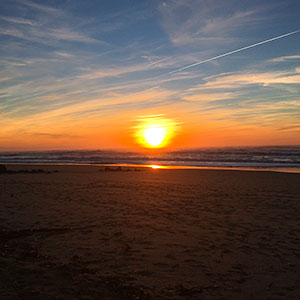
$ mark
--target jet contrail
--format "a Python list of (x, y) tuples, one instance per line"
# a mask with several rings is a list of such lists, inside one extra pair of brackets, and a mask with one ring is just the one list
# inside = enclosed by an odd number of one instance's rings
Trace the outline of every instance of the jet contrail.
[(219, 58), (227, 56), (241, 51), (255, 47), (269, 42), (283, 38), (297, 33), (300, 32), (300, 30), (296, 30), (296, 31), (291, 32), (272, 38), (253, 44), (234, 50), (220, 55), (191, 64), (169, 72), (167, 73), (165, 73), (153, 78), (158, 78), (176, 73), (196, 66), (201, 64), (215, 60)]

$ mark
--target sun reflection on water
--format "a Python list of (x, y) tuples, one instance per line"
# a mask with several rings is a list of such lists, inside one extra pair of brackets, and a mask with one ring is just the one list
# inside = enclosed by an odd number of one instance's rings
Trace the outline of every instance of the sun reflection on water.
[(165, 169), (166, 167), (159, 165), (149, 165), (147, 166), (153, 169)]

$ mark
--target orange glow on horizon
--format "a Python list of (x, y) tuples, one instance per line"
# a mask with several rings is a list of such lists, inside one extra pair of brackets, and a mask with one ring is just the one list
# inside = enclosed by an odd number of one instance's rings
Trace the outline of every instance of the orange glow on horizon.
[(161, 169), (165, 167), (158, 165), (157, 165), (150, 165), (149, 167), (153, 169)]
[[(41, 150), (100, 149), (134, 151), (145, 153), (144, 155), (180, 149), (191, 149), (207, 147), (221, 147), (271, 145), (294, 145), (299, 144), (299, 131), (292, 129), (279, 131), (271, 127), (264, 127), (259, 125), (239, 126), (229, 118), (212, 122), (207, 114), (196, 118), (188, 117), (182, 107), (175, 107), (181, 114), (162, 108), (160, 110), (167, 111), (168, 115), (155, 115), (156, 109), (141, 111), (138, 115), (136, 111), (130, 114), (124, 112), (104, 118), (92, 116), (87, 119), (58, 119), (57, 123), (50, 118), (33, 121), (29, 118), (22, 117), (14, 122), (8, 122), (8, 119), (1, 119), (0, 150), (5, 151), (28, 151)], [(158, 148), (143, 144), (146, 138), (140, 135), (145, 128), (157, 124), (167, 129), (166, 135)], [(30, 128), (34, 126), (34, 130)]]

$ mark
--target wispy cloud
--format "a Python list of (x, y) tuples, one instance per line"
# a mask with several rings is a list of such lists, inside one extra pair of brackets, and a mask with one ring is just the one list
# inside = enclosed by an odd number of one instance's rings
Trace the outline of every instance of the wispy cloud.
[(24, 0), (20, 0), (17, 2), (25, 7), (25, 11), (35, 10), (35, 14), (26, 14), (31, 17), (25, 18), (9, 16), (2, 16), (0, 20), (5, 21), (0, 31), (0, 35), (7, 35), (16, 38), (38, 43), (46, 44), (47, 45), (59, 41), (68, 41), (86, 43), (99, 43), (100, 41), (92, 37), (88, 34), (80, 30), (74, 30), (75, 26), (77, 29), (80, 27), (76, 23), (76, 18), (64, 10)]
[(62, 57), (69, 58), (73, 57), (74, 55), (70, 53), (68, 53), (64, 51), (55, 51), (54, 54)]
[(3, 82), (8, 81), (12, 79), (11, 77), (2, 77), (1, 79), (0, 77), (0, 82)]
[(226, 17), (228, 18), (220, 17), (216, 17), (212, 19), (208, 19), (204, 24), (196, 33), (196, 35), (203, 34), (214, 34), (217, 32), (224, 31), (224, 29), (228, 30), (232, 30), (250, 21), (253, 16), (254, 16), (256, 12), (251, 10), (250, 11), (240, 12), (234, 13), (233, 15)]
[(298, 60), (300, 61), (300, 55), (293, 55), (289, 56), (283, 56), (279, 57), (269, 60), (269, 62), (283, 62), (287, 61)]
[(251, 48), (257, 47), (264, 44), (280, 39), (296, 34), (300, 32), (300, 30), (296, 30), (296, 31), (291, 32), (281, 35), (262, 41), (239, 48), (235, 50), (230, 51), (207, 59), (202, 60), (186, 66), (180, 68), (166, 73), (159, 76), (166, 76), (186, 70), (205, 63), (214, 61), (221, 58), (237, 53), (243, 51), (247, 50)]
[(220, 16), (219, 11), (221, 10), (226, 11), (224, 7), (230, 4), (226, 2), (216, 1), (208, 3), (207, 1), (192, 0), (184, 1), (173, 0), (166, 2), (166, 5), (160, 5), (159, 9), (162, 15), (162, 23), (171, 40), (175, 45), (198, 44), (204, 40), (214, 42), (228, 43), (235, 37), (228, 35), (235, 30), (257, 21), (256, 11), (252, 10), (240, 11)]
[[(12, 116), (14, 116), (16, 123), (11, 125), (11, 127), (20, 126), (30, 126), (34, 123), (35, 124), (52, 122), (55, 120), (59, 120), (60, 124), (67, 122), (71, 119), (81, 118), (88, 115), (90, 119), (94, 116), (98, 117), (104, 114), (107, 114), (112, 111), (120, 111), (130, 109), (142, 109), (146, 107), (162, 106), (171, 101), (174, 94), (174, 92), (157, 88), (141, 93), (129, 93), (125, 95), (118, 95), (105, 98), (95, 98), (87, 101), (76, 103), (66, 103), (62, 107), (61, 105), (57, 106), (53, 105), (49, 111), (32, 110), (37, 103), (29, 103), (21, 108), (17, 107), (8, 114), (2, 114), (0, 125)], [(31, 110), (31, 114), (25, 115), (19, 114), (23, 109)]]
[(240, 88), (244, 86), (255, 85), (265, 86), (265, 87), (276, 84), (300, 84), (300, 74), (293, 72), (280, 71), (276, 72), (255, 72), (251, 73), (249, 72), (243, 73), (239, 73), (217, 77), (213, 76), (212, 78), (208, 77), (204, 79), (207, 82), (205, 83), (194, 87), (193, 90), (219, 89), (235, 89)]
[(18, 0), (18, 2), (24, 5), (37, 10), (40, 11), (48, 13), (57, 14), (63, 13), (62, 12), (62, 10), (49, 6), (42, 4), (29, 1), (23, 0)]
[(28, 29), (21, 27), (16, 28), (12, 28), (8, 27), (0, 29), (0, 35), (8, 35), (13, 37), (44, 44), (49, 44), (50, 41), (55, 41), (59, 40), (66, 41), (82, 42), (87, 43), (105, 43), (90, 37), (78, 32), (75, 32), (68, 28), (46, 28), (42, 26), (33, 26)]
[(290, 126), (282, 127), (277, 130), (281, 130), (279, 131), (287, 130), (295, 130), (300, 131), (300, 125), (292, 125)]
[(30, 25), (34, 25), (35, 23), (31, 20), (22, 18), (8, 17), (1, 17), (0, 19), (5, 21), (8, 22), (17, 24)]
[(195, 92), (192, 88), (184, 93), (183, 94), (183, 99), (194, 102), (201, 103), (216, 101), (230, 99), (238, 98), (237, 97), (241, 94), (239, 93), (222, 92), (218, 93), (199, 93)]
[(80, 137), (79, 136), (67, 134), (66, 133), (60, 134), (55, 133), (39, 132), (31, 132), (29, 131), (26, 133), (32, 136), (47, 137), (47, 138), (58, 139), (73, 138), (71, 139)]
[(74, 41), (90, 43), (95, 43), (99, 42), (98, 40), (84, 35), (80, 33), (72, 31), (71, 29), (67, 28), (54, 28), (47, 31), (43, 31), (42, 33), (38, 31), (34, 32), (37, 36), (41, 36), (41, 34), (45, 35), (45, 33), (47, 37), (52, 38), (58, 40)]

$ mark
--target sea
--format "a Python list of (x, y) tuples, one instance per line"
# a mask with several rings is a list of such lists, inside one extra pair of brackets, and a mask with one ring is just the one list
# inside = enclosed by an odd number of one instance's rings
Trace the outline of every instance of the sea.
[(0, 152), (0, 163), (5, 164), (35, 164), (66, 165), (76, 165), (80, 164), (87, 165), (137, 166), (160, 166), (168, 168), (204, 168), (239, 169), (268, 170), (294, 172), (300, 173), (300, 146), (263, 146), (259, 147), (235, 147), (180, 150), (164, 152), (151, 152), (145, 153), (126, 151), (100, 150), (80, 150), (38, 151), (8, 152)]

